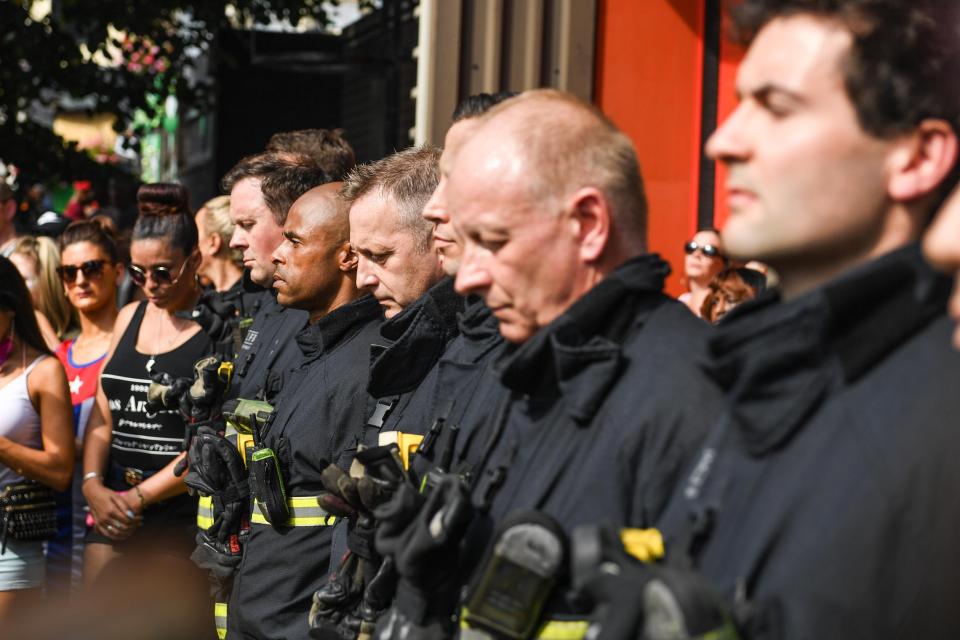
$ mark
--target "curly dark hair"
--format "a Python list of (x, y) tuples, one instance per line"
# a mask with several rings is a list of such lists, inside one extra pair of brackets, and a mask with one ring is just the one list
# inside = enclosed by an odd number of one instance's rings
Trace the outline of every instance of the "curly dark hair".
[(810, 14), (842, 22), (852, 34), (854, 39), (849, 58), (845, 62), (845, 85), (864, 131), (885, 139), (910, 131), (924, 119), (935, 118), (947, 121), (960, 133), (960, 14), (960, 2), (930, 0), (734, 0), (733, 13), (734, 38), (747, 45), (764, 25), (776, 18), (800, 14)]

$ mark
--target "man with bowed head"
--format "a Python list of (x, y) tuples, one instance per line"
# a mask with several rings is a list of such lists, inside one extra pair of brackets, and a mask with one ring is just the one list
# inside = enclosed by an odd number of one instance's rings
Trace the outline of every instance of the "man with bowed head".
[[(646, 203), (635, 152), (629, 140), (591, 106), (555, 90), (530, 91), (493, 108), (456, 153), (446, 186), (446, 205), (464, 248), (455, 284), (460, 295), (479, 294), (499, 321), (501, 334), (512, 344), (494, 367), (505, 389), (493, 424), (467, 429), (478, 435), (458, 443), (453, 468), (470, 470), (464, 475), (443, 475), (415, 518), (400, 530), (395, 519), (377, 531), (377, 547), (394, 556), (401, 577), (396, 604), (378, 629), (381, 637), (440, 636), (450, 633), (450, 615), (460, 611), (460, 625), (487, 631), (493, 622), (480, 613), (491, 608), (478, 589), (468, 589), (465, 601), (457, 602), (462, 587), (476, 583), (489, 564), (481, 558), (499, 553), (502, 527), (545, 528), (563, 539), (579, 524), (604, 520), (623, 526), (650, 526), (660, 512), (675, 478), (699, 445), (714, 405), (709, 387), (696, 370), (707, 327), (661, 291), (669, 268), (658, 256), (646, 254)], [(570, 585), (561, 570), (546, 602), (522, 602), (520, 626), (565, 625), (556, 618), (577, 615), (561, 596)], [(402, 487), (388, 508), (415, 501)], [(540, 512), (518, 524), (517, 513)], [(676, 402), (683, 395), (695, 397), (701, 402)]]
[[(350, 240), (358, 255), (357, 286), (371, 293), (382, 305), (386, 319), (393, 318), (444, 276), (432, 237), (432, 225), (422, 217), (422, 211), (436, 184), (439, 151), (429, 147), (404, 150), (379, 162), (355, 167), (342, 196), (350, 203)], [(431, 165), (432, 171), (411, 171), (410, 166)]]

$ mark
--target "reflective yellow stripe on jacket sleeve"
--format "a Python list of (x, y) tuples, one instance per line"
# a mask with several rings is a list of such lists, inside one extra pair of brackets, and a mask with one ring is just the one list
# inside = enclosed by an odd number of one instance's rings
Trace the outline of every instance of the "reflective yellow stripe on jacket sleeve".
[[(286, 523), (278, 523), (284, 526), (333, 526), (336, 522), (336, 517), (328, 513), (318, 505), (316, 496), (297, 496), (289, 498), (287, 502), (291, 518)], [(254, 501), (251, 523), (260, 524), (270, 524), (260, 508), (258, 503)]]
[(214, 519), (212, 497), (208, 496), (200, 496), (198, 502), (196, 523), (198, 528), (205, 530), (212, 526)]
[(224, 640), (227, 635), (227, 603), (217, 602), (215, 604), (215, 620), (217, 636), (219, 640)]

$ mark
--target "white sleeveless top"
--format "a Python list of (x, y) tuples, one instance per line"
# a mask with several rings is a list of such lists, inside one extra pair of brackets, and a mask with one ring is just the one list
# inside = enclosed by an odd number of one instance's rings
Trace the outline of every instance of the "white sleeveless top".
[[(42, 446), (39, 416), (30, 399), (27, 384), (28, 377), (33, 368), (46, 356), (42, 355), (33, 361), (22, 374), (8, 382), (0, 391), (0, 434), (19, 444), (40, 450)], [(0, 489), (24, 480), (22, 476), (6, 465), (0, 464)]]

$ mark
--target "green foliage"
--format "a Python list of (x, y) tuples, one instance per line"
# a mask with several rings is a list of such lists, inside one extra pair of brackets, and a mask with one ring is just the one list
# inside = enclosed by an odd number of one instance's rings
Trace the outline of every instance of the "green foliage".
[[(75, 178), (78, 170), (99, 171), (85, 155), (63, 144), (61, 139), (24, 118), (30, 104), (51, 105), (64, 96), (83, 99), (90, 112), (113, 113), (119, 117), (116, 126), (120, 131), (131, 122), (138, 108), (153, 116), (157, 108), (156, 101), (150, 102), (150, 94), (174, 93), (181, 104), (203, 106), (208, 88), (191, 73), (197, 54), (209, 49), (219, 29), (268, 23), (279, 19), (293, 24), (306, 17), (322, 26), (328, 23), (322, 0), (61, 0), (53, 13), (36, 22), (29, 15), (37, 0), (0, 0), (0, 125), (0, 159), (17, 164), (30, 179)], [(96, 63), (97, 55), (116, 61), (119, 51), (120, 65), (107, 67)]]

